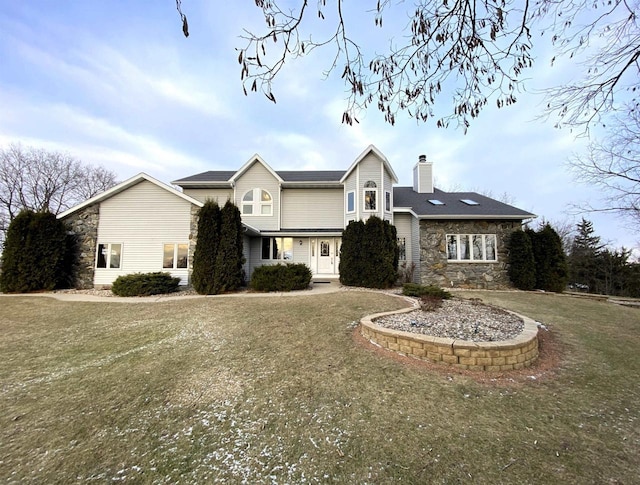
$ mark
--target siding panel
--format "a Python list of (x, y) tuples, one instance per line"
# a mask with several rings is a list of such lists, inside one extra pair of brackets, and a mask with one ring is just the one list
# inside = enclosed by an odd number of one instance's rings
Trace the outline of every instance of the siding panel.
[(282, 193), (282, 228), (289, 229), (319, 229), (342, 228), (344, 223), (344, 189), (285, 189)]
[(194, 198), (199, 201), (204, 202), (208, 199), (215, 200), (221, 207), (225, 204), (227, 200), (233, 200), (234, 195), (232, 189), (189, 189), (187, 188), (183, 190), (184, 194)]
[[(100, 208), (100, 220), (98, 228), (98, 243), (122, 243), (122, 263), (120, 269), (95, 269), (94, 285), (110, 285), (118, 276), (139, 272), (163, 271), (163, 244), (168, 243), (188, 243), (190, 232), (190, 203), (149, 182), (144, 181), (115, 196), (102, 202)], [(181, 277), (181, 284), (188, 284), (188, 269), (170, 270), (172, 275)]]

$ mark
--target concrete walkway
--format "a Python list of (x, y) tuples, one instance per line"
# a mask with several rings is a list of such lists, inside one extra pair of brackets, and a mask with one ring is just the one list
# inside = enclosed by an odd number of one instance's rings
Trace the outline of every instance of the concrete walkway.
[(4, 294), (0, 293), (1, 297), (48, 297), (63, 301), (92, 302), (129, 303), (143, 303), (160, 302), (191, 299), (216, 298), (259, 297), (281, 297), (304, 296), (337, 292), (342, 290), (342, 287), (338, 280), (324, 280), (316, 282), (312, 282), (310, 288), (305, 290), (286, 292), (271, 292), (267, 293), (244, 291), (234, 293), (218, 295), (178, 294), (157, 295), (144, 297), (120, 297), (112, 295), (105, 296), (88, 292), (81, 292), (65, 291), (17, 294)]

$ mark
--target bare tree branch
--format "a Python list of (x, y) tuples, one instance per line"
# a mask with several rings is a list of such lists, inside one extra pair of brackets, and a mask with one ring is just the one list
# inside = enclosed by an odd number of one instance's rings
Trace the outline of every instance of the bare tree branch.
[(612, 121), (607, 130), (608, 135), (600, 140), (595, 140), (589, 144), (587, 151), (584, 155), (574, 155), (569, 161), (569, 166), (573, 173), (576, 180), (584, 184), (600, 189), (604, 195), (601, 203), (587, 202), (573, 206), (577, 211), (588, 212), (607, 212), (616, 213), (629, 219), (635, 223), (640, 224), (640, 112), (630, 106), (625, 114), (621, 113), (613, 117)]

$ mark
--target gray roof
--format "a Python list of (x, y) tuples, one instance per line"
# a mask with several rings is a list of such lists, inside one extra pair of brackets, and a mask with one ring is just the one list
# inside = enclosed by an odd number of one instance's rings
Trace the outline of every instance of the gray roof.
[[(338, 183), (346, 171), (343, 170), (339, 171), (275, 171), (282, 178), (284, 182), (315, 183), (325, 182), (326, 183)], [(175, 181), (172, 183), (179, 185), (182, 183), (186, 183), (190, 185), (197, 183), (207, 184), (208, 183), (219, 183), (228, 182), (237, 171), (208, 171), (202, 173), (183, 178)]]
[[(409, 208), (421, 218), (445, 219), (454, 218), (460, 219), (467, 218), (496, 218), (525, 219), (534, 217), (536, 215), (474, 192), (445, 192), (436, 188), (433, 193), (416, 193), (412, 187), (394, 187), (393, 196), (394, 209), (403, 208)], [(478, 205), (467, 205), (462, 199), (475, 201)], [(443, 205), (435, 205), (428, 200), (439, 200)]]
[(173, 183), (178, 185), (183, 182), (187, 182), (191, 183), (196, 182), (227, 182), (237, 171), (207, 171), (177, 180), (173, 182)]

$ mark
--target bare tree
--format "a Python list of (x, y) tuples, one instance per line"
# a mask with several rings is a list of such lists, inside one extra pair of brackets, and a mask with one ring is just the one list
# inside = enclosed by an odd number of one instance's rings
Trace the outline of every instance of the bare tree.
[[(383, 113), (386, 121), (393, 125), (399, 110), (421, 122), (434, 119), (438, 127), (447, 127), (452, 120), (466, 128), (490, 101), (499, 108), (515, 103), (524, 86), (526, 71), (535, 63), (531, 53), (536, 31), (557, 46), (558, 56), (566, 59), (587, 57), (583, 62), (584, 74), (577, 83), (548, 90), (547, 115), (556, 114), (560, 124), (589, 126), (602, 113), (615, 108), (620, 91), (631, 93), (638, 87), (640, 46), (640, 29), (637, 16), (639, 0), (416, 0), (410, 3), (381, 0), (357, 2), (357, 6), (343, 0), (318, 0), (314, 9), (308, 1), (254, 0), (265, 19), (266, 27), (262, 32), (244, 31), (245, 45), (237, 50), (244, 92), (259, 91), (275, 103), (274, 81), (287, 62), (322, 48), (332, 48), (332, 61), (324, 68), (326, 77), (335, 71), (341, 74), (347, 87), (348, 99), (341, 121), (350, 124), (356, 122), (359, 111), (373, 104)], [(404, 14), (409, 19), (405, 27), (388, 32), (382, 21), (392, 12), (395, 21)], [(188, 26), (181, 0), (176, 0), (184, 34), (188, 36)], [(442, 115), (437, 101), (442, 98), (453, 101)], [(388, 42), (388, 48), (381, 54), (375, 53), (381, 41)], [(369, 28), (358, 29), (363, 22), (370, 22)]]
[(578, 181), (601, 190), (604, 195), (599, 204), (589, 201), (573, 207), (579, 212), (608, 212), (620, 215), (640, 226), (640, 111), (630, 108), (626, 112), (612, 116), (612, 123), (607, 126), (605, 136), (590, 143), (585, 154), (573, 156), (569, 161), (569, 166)]
[(57, 214), (84, 200), (112, 187), (116, 182), (116, 174), (103, 168), (83, 164), (69, 155), (35, 148), (24, 148), (18, 144), (13, 144), (8, 147), (0, 150), (0, 237), (4, 235), (12, 219), (23, 209), (30, 209), (36, 211), (48, 211)]

